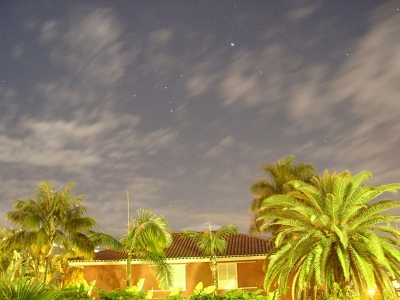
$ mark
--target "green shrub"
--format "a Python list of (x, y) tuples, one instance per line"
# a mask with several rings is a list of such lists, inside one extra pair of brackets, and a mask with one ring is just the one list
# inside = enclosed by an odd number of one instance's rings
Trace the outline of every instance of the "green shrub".
[(234, 289), (226, 292), (222, 295), (219, 295), (219, 299), (222, 300), (279, 300), (279, 296), (277, 292), (278, 291), (272, 292), (270, 292), (267, 296), (263, 295), (260, 294), (263, 293), (263, 290), (257, 290), (252, 292), (248, 291), (245, 291), (241, 289)]
[(131, 287), (124, 290), (122, 290), (116, 289), (109, 292), (103, 291), (105, 290), (100, 289), (98, 293), (100, 298), (98, 299), (103, 300), (129, 300), (148, 299), (152, 297), (153, 292), (152, 290), (146, 293), (146, 292), (142, 290), (143, 285), (145, 279), (143, 278), (139, 280), (137, 284)]
[(244, 291), (241, 289), (234, 289), (226, 292), (219, 298), (221, 298), (225, 300), (252, 300), (262, 300), (266, 298), (265, 296), (261, 295), (260, 295), (263, 291), (264, 290), (259, 290), (252, 292)]
[(51, 286), (40, 281), (35, 281), (35, 278), (28, 276), (27, 267), (29, 264), (29, 260), (25, 261), (17, 252), (14, 252), (12, 257), (9, 262), (7, 269), (1, 272), (0, 281), (0, 299), (15, 300), (58, 300), (60, 298), (56, 290)]
[(190, 295), (188, 299), (191, 300), (203, 300), (216, 299), (218, 298), (216, 294), (216, 287), (213, 285), (206, 287), (203, 288), (203, 283), (201, 282), (199, 282), (196, 286), (192, 294)]
[(15, 300), (48, 300), (61, 299), (56, 290), (50, 286), (41, 282), (36, 282), (31, 279), (26, 277), (17, 279), (12, 283), (9, 282), (2, 277), (0, 281), (0, 299)]
[(102, 300), (133, 300), (146, 299), (146, 295), (147, 295), (145, 291), (140, 291), (134, 292), (127, 290), (113, 290), (109, 292), (103, 291), (105, 290), (100, 289), (98, 293), (99, 295), (99, 299)]
[(94, 299), (94, 298), (90, 296), (94, 288), (95, 282), (95, 280), (90, 283), (90, 285), (85, 281), (87, 280), (83, 280), (80, 284), (72, 285), (70, 285), (58, 292), (60, 293), (61, 299), (65, 300), (82, 299)]
[(168, 296), (163, 299), (170, 300), (178, 300), (183, 299), (182, 293), (182, 289), (181, 287), (177, 287), (173, 289)]

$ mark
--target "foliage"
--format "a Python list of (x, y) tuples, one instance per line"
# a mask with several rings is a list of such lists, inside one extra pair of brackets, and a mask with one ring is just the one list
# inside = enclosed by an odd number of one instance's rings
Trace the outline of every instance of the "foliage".
[(56, 275), (53, 278), (52, 283), (56, 285), (58, 289), (63, 289), (68, 286), (71, 287), (79, 286), (87, 284), (84, 279), (84, 275), (83, 268), (78, 267), (70, 266), (66, 257), (58, 255), (53, 257), (53, 263), (55, 267), (55, 271)]
[(105, 290), (100, 289), (98, 293), (99, 293), (99, 299), (102, 300), (129, 300), (142, 299), (146, 299), (146, 293), (143, 291), (136, 293), (129, 292), (128, 290), (123, 290), (119, 291), (117, 290), (113, 290), (109, 292), (103, 291)]
[(136, 285), (130, 287), (123, 290), (116, 289), (109, 292), (107, 292), (101, 289), (99, 291), (100, 300), (115, 300), (119, 299), (123, 300), (134, 299), (151, 299), (153, 295), (153, 291), (151, 290), (146, 293), (146, 292), (142, 290), (143, 285), (145, 280), (145, 278), (143, 278), (138, 281)]
[(182, 299), (193, 300), (279, 300), (279, 296), (277, 291), (271, 292), (266, 296), (261, 294), (265, 291), (262, 290), (252, 291), (245, 291), (241, 289), (235, 289), (227, 291), (223, 294), (216, 295), (216, 287), (212, 285), (207, 287), (203, 287), (203, 283), (199, 282), (196, 286), (192, 294), (187, 297), (182, 297), (180, 293), (173, 292), (165, 299), (172, 300)]
[[(273, 298), (269, 296), (265, 296), (260, 294), (264, 291), (263, 290), (259, 290), (251, 292), (242, 290), (243, 289), (234, 289), (226, 292), (219, 298), (221, 298), (225, 300), (264, 300), (276, 300), (279, 298)], [(272, 291), (270, 294), (273, 295)]]
[(180, 287), (175, 287), (166, 298), (166, 299), (171, 300), (178, 300), (182, 298), (182, 287), (178, 286)]
[(0, 227), (0, 250), (1, 248), (0, 255), (0, 274), (6, 271), (11, 263), (13, 254), (13, 250), (9, 248), (2, 247), (3, 243), (4, 245), (4, 240), (5, 240), (15, 232), (14, 228), (9, 231), (5, 228), (4, 227)]
[(2, 276), (0, 276), (0, 299), (15, 300), (53, 300), (61, 299), (56, 290), (52, 287), (42, 282), (35, 281), (31, 276), (27, 276), (27, 267), (23, 259), (18, 253), (14, 252), (12, 259), (11, 259), (7, 269), (2, 272)]
[(193, 292), (189, 297), (188, 299), (191, 300), (204, 300), (211, 299), (215, 298), (214, 295), (216, 291), (216, 286), (214, 285), (203, 287), (203, 283), (201, 282), (199, 282), (196, 286)]
[[(259, 179), (254, 181), (250, 189), (251, 192), (255, 197), (252, 202), (249, 209), (253, 216), (250, 228), (250, 233), (257, 234), (262, 233), (266, 233), (266, 231), (261, 229), (264, 219), (260, 218), (263, 214), (260, 210), (261, 204), (263, 200), (271, 196), (279, 194), (285, 194), (293, 189), (288, 183), (290, 180), (301, 180), (307, 183), (311, 183), (312, 178), (317, 175), (315, 166), (311, 164), (301, 163), (293, 164), (295, 157), (291, 155), (273, 164), (265, 164), (261, 166), (267, 177), (266, 179)], [(278, 228), (270, 226), (267, 231), (274, 234)]]
[(218, 251), (221, 255), (226, 251), (227, 243), (227, 239), (229, 235), (236, 234), (238, 233), (236, 225), (230, 225), (222, 226), (216, 231), (212, 231), (211, 228), (207, 231), (202, 232), (198, 232), (187, 230), (185, 230), (183, 236), (190, 238), (195, 242), (200, 251), (210, 258), (210, 266), (212, 274), (212, 280), (213, 286), (217, 287), (217, 257)]
[(276, 291), (270, 292), (268, 293), (267, 300), (279, 300), (280, 298), (280, 294), (279, 296), (278, 290), (274, 290)]
[(394, 222), (398, 222), (398, 216), (382, 212), (400, 206), (400, 202), (391, 200), (371, 201), (386, 192), (396, 193), (400, 187), (400, 183), (386, 184), (375, 187), (364, 185), (363, 182), (371, 177), (370, 173), (365, 171), (353, 176), (347, 171), (331, 174), (327, 170), (322, 178), (314, 177), (312, 185), (301, 181), (290, 181), (293, 191), (288, 194), (271, 196), (262, 202), (264, 229), (278, 224), (280, 228), (276, 236), (274, 249), (267, 254), (268, 264), (266, 268), (265, 287), (267, 291), (273, 286), (277, 286), (282, 294), (288, 285), (289, 280), (292, 276), (292, 299), (309, 298), (316, 298), (317, 293), (328, 296), (337, 282), (342, 291), (348, 286), (363, 297), (368, 297), (368, 290), (377, 288), (380, 295), (385, 295), (385, 299), (391, 296), (395, 297), (395, 291), (391, 280), (400, 280), (400, 270), (398, 266), (400, 262), (400, 231), (390, 225)]
[(343, 291), (338, 284), (334, 282), (332, 289), (327, 296), (322, 294), (321, 296), (320, 294), (319, 300), (362, 300), (365, 298), (363, 298), (358, 294), (352, 290), (349, 286), (346, 286)]
[(126, 237), (121, 240), (122, 247), (127, 250), (128, 254), (127, 265), (127, 282), (130, 282), (130, 257), (134, 254), (136, 258), (149, 262), (154, 272), (156, 278), (161, 288), (167, 290), (173, 285), (173, 276), (171, 267), (167, 263), (165, 258), (164, 249), (171, 245), (172, 241), (172, 234), (167, 221), (163, 216), (156, 214), (149, 210), (140, 209), (138, 212), (138, 218), (133, 220), (132, 221), (129, 227), (130, 229)]
[[(36, 191), (35, 199), (18, 199), (13, 201), (13, 210), (6, 214), (6, 218), (12, 223), (20, 226), (21, 230), (15, 232), (4, 240), (1, 245), (2, 250), (8, 248), (17, 250), (24, 249), (28, 250), (33, 259), (34, 271), (34, 278), (39, 281), (42, 277), (43, 282), (48, 282), (48, 275), (55, 274), (55, 267), (53, 261), (55, 253), (66, 256), (66, 257), (83, 255), (89, 258), (92, 257), (94, 249), (100, 239), (95, 240), (91, 238), (90, 230), (98, 224), (93, 218), (85, 216), (86, 208), (80, 204), (83, 200), (83, 195), (75, 196), (71, 193), (75, 184), (69, 182), (64, 188), (53, 191), (50, 183), (46, 182), (40, 182)], [(113, 240), (110, 236), (108, 241)], [(103, 241), (107, 240), (103, 236)]]
[(66, 287), (59, 292), (60, 295), (63, 300), (69, 299), (73, 300), (74, 299), (92, 299), (91, 294), (94, 289), (95, 284), (95, 280), (90, 283), (90, 285), (88, 284), (86, 280), (82, 280), (81, 283), (75, 284), (71, 284)]
[[(216, 287), (212, 285), (211, 286), (203, 287), (203, 283), (199, 282), (196, 286), (191, 295), (187, 296), (182, 296), (182, 289), (179, 287), (174, 289), (168, 296), (161, 298), (156, 298), (156, 299), (179, 300), (237, 300), (278, 300), (280, 299), (279, 295), (277, 291), (271, 292), (267, 295), (262, 295), (263, 290), (251, 291), (247, 291), (240, 289), (235, 289), (227, 291), (223, 294), (215, 294)], [(121, 299), (119, 298), (113, 298), (116, 299)], [(148, 299), (150, 297), (145, 297)]]

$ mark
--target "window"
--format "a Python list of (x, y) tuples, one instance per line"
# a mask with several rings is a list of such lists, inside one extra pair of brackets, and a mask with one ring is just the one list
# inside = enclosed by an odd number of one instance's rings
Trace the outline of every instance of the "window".
[(218, 289), (234, 289), (238, 287), (237, 276), (237, 267), (236, 263), (219, 263), (218, 266)]
[(186, 266), (183, 264), (174, 264), (176, 265), (171, 265), (173, 272), (173, 276), (174, 280), (173, 289), (179, 287), (183, 290), (186, 290)]

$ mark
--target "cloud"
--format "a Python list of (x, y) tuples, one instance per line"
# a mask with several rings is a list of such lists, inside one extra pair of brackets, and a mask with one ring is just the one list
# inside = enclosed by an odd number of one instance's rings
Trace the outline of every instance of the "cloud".
[(212, 212), (209, 214), (194, 214), (192, 217), (192, 224), (189, 224), (189, 226), (195, 226), (209, 221), (214, 224), (222, 226), (233, 224), (237, 225), (239, 229), (242, 233), (248, 233), (247, 229), (249, 225), (250, 220), (250, 216), (243, 213), (239, 214), (235, 213), (220, 212), (220, 213), (216, 212)]
[(51, 104), (43, 107), (48, 113), (53, 115), (60, 111), (62, 117), (69, 110), (84, 106), (91, 110), (100, 104), (112, 107), (116, 104), (115, 99), (119, 98), (117, 91), (114, 89), (125, 74), (127, 68), (137, 55), (138, 51), (125, 45), (122, 38), (123, 30), (116, 18), (114, 11), (110, 9), (97, 9), (86, 14), (82, 13), (71, 16), (66, 20), (52, 20), (45, 22), (42, 26), (40, 42), (49, 53), (53, 65), (57, 67), (57, 76), (52, 76), (50, 80), (41, 80), (35, 87), (47, 98), (46, 102)]
[(59, 31), (57, 27), (57, 23), (55, 20), (51, 20), (44, 23), (41, 29), (41, 37), (40, 37), (43, 42), (47, 42), (52, 40), (56, 38), (59, 34)]
[[(75, 166), (85, 167), (99, 164), (101, 160), (100, 156), (96, 154), (93, 147), (89, 146), (89, 141), (93, 139), (93, 135), (104, 129), (105, 124), (99, 124), (88, 126), (80, 126), (75, 122), (56, 121), (52, 122), (48, 122), (32, 120), (25, 120), (21, 123), (17, 127), (23, 136), (18, 138), (8, 137), (4, 131), (1, 137), (3, 139), (2, 156), (3, 162), (16, 162), (24, 164), (52, 167), (61, 166), (65, 167), (66, 169), (75, 168)], [(87, 148), (82, 150), (83, 143)]]
[(190, 78), (187, 82), (187, 88), (189, 91), (188, 97), (195, 97), (203, 94), (207, 92), (208, 91), (208, 87), (212, 84), (213, 80), (213, 78), (204, 76), (197, 75)]
[(331, 153), (330, 158), (337, 164), (351, 166), (357, 171), (364, 169), (369, 169), (375, 173), (379, 174), (380, 180), (390, 180), (391, 176), (387, 174), (394, 152), (400, 145), (400, 139), (397, 134), (400, 128), (398, 122), (400, 115), (400, 103), (397, 96), (400, 92), (399, 82), (400, 78), (400, 63), (398, 55), (400, 49), (395, 28), (396, 19), (391, 16), (383, 16), (393, 9), (392, 5), (385, 5), (375, 12), (370, 20), (373, 25), (368, 33), (358, 39), (352, 51), (346, 54), (343, 50), (343, 62), (329, 81), (322, 81), (326, 72), (323, 66), (308, 73), (310, 80), (308, 84), (294, 94), (291, 101), (291, 112), (296, 118), (296, 130), (305, 132), (310, 131), (316, 127), (326, 133), (323, 139), (327, 142), (325, 153)]
[(11, 54), (11, 55), (13, 58), (17, 58), (24, 54), (25, 50), (26, 47), (24, 43), (20, 43), (22, 44), (17, 45), (13, 50)]
[(268, 105), (270, 107), (284, 95), (285, 73), (288, 71), (287, 66), (293, 58), (283, 56), (283, 46), (276, 43), (264, 47), (261, 53), (248, 49), (241, 51), (234, 56), (234, 61), (222, 75), (222, 79), (219, 85), (220, 97), (222, 106), (231, 107), (236, 110), (241, 110), (253, 107)]
[(3, 162), (23, 164), (50, 168), (59, 167), (76, 172), (79, 172), (88, 167), (93, 167), (110, 163), (125, 159), (130, 159), (144, 155), (155, 155), (160, 149), (174, 147), (174, 141), (177, 134), (168, 128), (161, 128), (155, 131), (141, 132), (136, 128), (139, 123), (139, 117), (135, 116), (118, 117), (111, 113), (102, 113), (97, 116), (96, 121), (88, 123), (83, 120), (76, 119), (67, 121), (61, 119), (53, 121), (40, 121), (35, 119), (25, 118), (22, 122), (18, 123), (14, 131), (18, 132), (18, 136), (8, 136), (5, 128), (0, 128), (1, 150), (1, 157)]
[(205, 156), (209, 158), (215, 158), (219, 156), (224, 152), (226, 148), (230, 147), (235, 141), (234, 137), (232, 136), (228, 136), (220, 141), (217, 146), (216, 146), (209, 150), (205, 153)]
[(298, 2), (297, 1), (295, 9), (290, 10), (287, 15), (287, 20), (291, 22), (296, 21), (294, 22), (299, 22), (309, 17), (314, 13), (315, 13), (318, 8), (318, 6), (316, 3), (310, 4), (305, 1), (303, 1), (300, 6)]
[(149, 177), (144, 177), (136, 176), (130, 179), (131, 183), (129, 184), (127, 188), (131, 196), (133, 201), (135, 202), (136, 206), (143, 207), (147, 207), (152, 208), (156, 200), (161, 200), (163, 197), (164, 190), (170, 188), (172, 185), (165, 180)]
[(168, 29), (164, 28), (162, 28), (151, 32), (151, 33), (149, 37), (149, 42), (154, 45), (153, 46), (155, 49), (161, 47), (167, 43), (172, 39), (173, 35), (172, 31)]

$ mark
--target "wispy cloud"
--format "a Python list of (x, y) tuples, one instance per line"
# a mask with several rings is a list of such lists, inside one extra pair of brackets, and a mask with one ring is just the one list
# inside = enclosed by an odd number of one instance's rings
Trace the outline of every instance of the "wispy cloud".
[(225, 150), (227, 148), (231, 146), (232, 146), (235, 141), (234, 137), (232, 136), (228, 136), (220, 141), (216, 146), (209, 150), (205, 153), (205, 156), (211, 158), (215, 158), (221, 155)]

